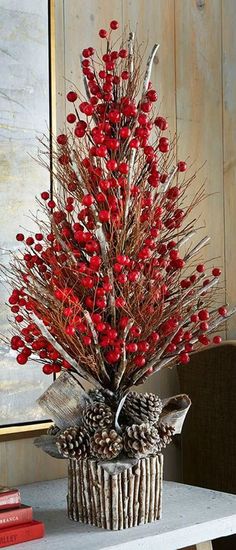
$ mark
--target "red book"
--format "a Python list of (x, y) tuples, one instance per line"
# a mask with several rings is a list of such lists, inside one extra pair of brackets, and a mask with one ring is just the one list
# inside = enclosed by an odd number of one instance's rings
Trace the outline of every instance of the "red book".
[(21, 502), (21, 499), (19, 490), (17, 489), (1, 486), (0, 487), (0, 510), (2, 509), (16, 507), (20, 506)]
[(0, 511), (0, 530), (4, 528), (6, 528), (17, 525), (30, 522), (32, 521), (33, 514), (32, 513), (32, 507), (27, 506), (25, 505), (21, 505), (20, 507), (13, 509), (11, 508)]
[(0, 548), (1, 548), (36, 539), (44, 537), (44, 523), (37, 521), (32, 521), (32, 522), (6, 528), (0, 531)]

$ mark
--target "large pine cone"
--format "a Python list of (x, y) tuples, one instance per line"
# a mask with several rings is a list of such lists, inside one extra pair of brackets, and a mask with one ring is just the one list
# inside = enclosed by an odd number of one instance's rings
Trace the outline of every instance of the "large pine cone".
[(122, 437), (113, 429), (109, 430), (103, 429), (105, 430), (100, 430), (95, 433), (91, 438), (90, 443), (91, 454), (97, 459), (110, 460), (118, 456), (123, 448), (123, 442)]
[(125, 430), (123, 439), (124, 441), (124, 448), (127, 453), (130, 457), (142, 458), (148, 455), (156, 453), (156, 447), (160, 440), (159, 434), (157, 429), (152, 425), (145, 423), (142, 424), (129, 426)]
[(56, 442), (57, 447), (61, 455), (66, 458), (75, 459), (82, 459), (87, 457), (89, 453), (89, 438), (87, 432), (82, 428), (70, 427), (60, 434)]
[(126, 416), (127, 420), (131, 422), (137, 424), (146, 423), (155, 423), (158, 421), (160, 414), (162, 410), (162, 402), (160, 398), (155, 394), (149, 393), (140, 394), (136, 392), (129, 392), (126, 399), (123, 407), (122, 412)]
[(95, 433), (97, 430), (109, 428), (113, 422), (113, 414), (111, 408), (106, 405), (102, 403), (95, 403), (88, 406), (84, 409), (82, 417), (83, 421), (84, 427), (89, 430), (90, 433)]

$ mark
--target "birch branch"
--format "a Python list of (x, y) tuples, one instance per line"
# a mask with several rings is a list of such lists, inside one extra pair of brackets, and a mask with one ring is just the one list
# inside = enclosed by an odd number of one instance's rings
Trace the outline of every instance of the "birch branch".
[(147, 92), (150, 80), (153, 62), (157, 51), (158, 50), (160, 45), (159, 44), (155, 44), (153, 47), (151, 52), (148, 58), (147, 63), (146, 69), (143, 86), (142, 93), (142, 95), (145, 95), (146, 91)]
[(32, 317), (35, 323), (45, 337), (62, 356), (69, 364), (71, 364), (78, 374), (81, 375), (88, 381), (99, 387), (101, 387), (101, 385), (93, 376), (86, 372), (83, 368), (78, 365), (77, 361), (70, 356), (64, 349), (54, 338), (45, 326), (43, 322), (33, 313), (32, 312)]
[(133, 32), (130, 32), (129, 35), (128, 43), (129, 61), (129, 67), (130, 77), (132, 77), (134, 69), (134, 61), (133, 57), (134, 45), (134, 38), (135, 36)]
[(125, 344), (130, 329), (134, 322), (133, 320), (130, 320), (125, 329), (123, 337), (124, 341), (123, 347), (122, 358), (120, 365), (117, 372), (115, 376), (115, 389), (118, 389), (121, 381), (125, 372), (127, 363), (126, 348)]
[(97, 334), (92, 320), (90, 315), (88, 311), (84, 310), (84, 315), (87, 321), (90, 328), (92, 334), (95, 347), (96, 354), (98, 358), (101, 369), (101, 373), (105, 376), (105, 380), (110, 382), (110, 379), (107, 373), (103, 359), (101, 353), (99, 346)]

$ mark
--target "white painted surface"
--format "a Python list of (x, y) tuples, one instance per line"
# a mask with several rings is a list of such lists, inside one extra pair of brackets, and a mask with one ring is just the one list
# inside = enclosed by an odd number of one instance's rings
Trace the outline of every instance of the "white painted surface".
[[(64, 479), (22, 486), (21, 491), (23, 502), (33, 506), (35, 518), (44, 522), (46, 529), (46, 535), (44, 539), (29, 543), (31, 549), (40, 550), (47, 548), (51, 550), (92, 550), (174, 550), (193, 544), (236, 533), (236, 496), (204, 489), (171, 482), (164, 482), (163, 518), (155, 523), (146, 525), (117, 532), (108, 531), (77, 523), (67, 519), (66, 504), (67, 480)], [(23, 550), (29, 548), (28, 543), (18, 545), (17, 550)]]

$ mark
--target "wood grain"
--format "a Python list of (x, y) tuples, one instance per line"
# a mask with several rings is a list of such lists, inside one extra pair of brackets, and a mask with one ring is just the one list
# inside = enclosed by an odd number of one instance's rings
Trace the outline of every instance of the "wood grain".
[[(236, 65), (236, 42), (235, 23), (236, 19), (235, 0), (222, 0), (222, 59), (223, 81), (223, 141), (224, 163), (224, 199), (225, 221), (225, 261), (226, 283), (226, 298), (229, 303), (236, 303), (236, 248), (235, 244), (236, 226), (235, 206), (236, 202), (236, 73), (235, 69)], [(236, 322), (234, 317), (228, 324), (228, 338), (236, 338)]]

